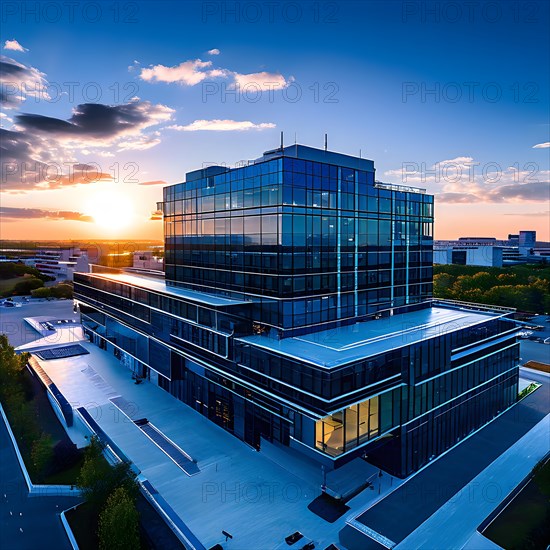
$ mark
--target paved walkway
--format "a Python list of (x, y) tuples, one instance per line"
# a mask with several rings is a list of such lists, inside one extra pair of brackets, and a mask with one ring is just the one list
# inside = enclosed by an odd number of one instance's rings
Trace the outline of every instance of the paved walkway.
[[(273, 548), (284, 541), (284, 537), (298, 530), (322, 548), (337, 542), (338, 532), (344, 525), (344, 517), (331, 525), (307, 509), (308, 504), (320, 494), (320, 483), (310, 483), (276, 464), (160, 388), (147, 382), (137, 385), (133, 382), (130, 371), (113, 355), (89, 343), (83, 343), (89, 355), (40, 362), (42, 367), (73, 406), (85, 408), (101, 428), (136, 466), (207, 549), (220, 542), (226, 550), (242, 550), (252, 548)], [(116, 393), (133, 406), (136, 418), (146, 418), (197, 462), (200, 473), (189, 477), (109, 399)], [(95, 371), (93, 384), (87, 376), (89, 365)], [(221, 530), (231, 533), (234, 538), (226, 542)]]
[(477, 528), (498, 505), (530, 472), (533, 468), (550, 450), (550, 415), (548, 415), (509, 449), (469, 483), (399, 545), (395, 550), (444, 548), (448, 549), (461, 549), (475, 533)]
[(44, 548), (47, 540), (47, 547), (59, 550), (72, 549), (60, 520), (59, 515), (62, 511), (71, 507), (78, 503), (81, 499), (70, 497), (59, 497), (53, 496), (41, 497), (37, 496), (29, 497), (26, 484), (4, 422), (0, 416), (0, 547), (8, 549), (27, 550), (34, 550), (38, 548)]
[[(390, 495), (357, 518), (360, 523), (397, 544), (403, 541), (449, 500), (538, 423), (550, 412), (550, 386), (548, 377), (529, 374), (529, 379), (537, 379), (542, 385), (539, 389), (444, 455), (400, 487)], [(365, 547), (382, 548), (379, 544), (363, 536)], [(346, 526), (346, 531), (353, 528)]]

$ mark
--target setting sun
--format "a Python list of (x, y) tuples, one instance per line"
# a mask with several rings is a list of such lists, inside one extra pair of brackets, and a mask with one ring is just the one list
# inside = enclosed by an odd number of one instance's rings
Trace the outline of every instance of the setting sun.
[(117, 191), (109, 190), (96, 193), (88, 204), (86, 210), (93, 218), (95, 223), (103, 229), (119, 230), (130, 225), (135, 217), (134, 205), (127, 195)]

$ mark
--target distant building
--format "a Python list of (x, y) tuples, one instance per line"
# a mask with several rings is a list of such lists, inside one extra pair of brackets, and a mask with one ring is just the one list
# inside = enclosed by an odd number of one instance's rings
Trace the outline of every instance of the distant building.
[(499, 240), (493, 237), (461, 237), (457, 240), (438, 240), (434, 242), (434, 264), (450, 264), (495, 267), (500, 267), (528, 263), (546, 262), (545, 248), (537, 248), (536, 237), (536, 231), (520, 231), (519, 234), (509, 234), (507, 240)]
[(87, 254), (75, 248), (61, 248), (59, 249), (53, 249), (41, 250), (36, 253), (34, 257), (24, 259), (23, 261), (26, 265), (38, 269), (40, 272), (55, 278), (56, 281), (73, 281), (73, 276), (75, 271), (82, 272), (89, 272), (89, 260)]
[(490, 245), (468, 245), (446, 246), (440, 246), (436, 244), (434, 247), (434, 264), (446, 264), (469, 265), (493, 267), (503, 267), (503, 247)]
[(154, 270), (163, 271), (164, 265), (163, 258), (155, 255), (155, 251), (148, 250), (150, 251), (138, 251), (134, 252), (133, 257), (133, 268), (137, 269), (146, 270)]

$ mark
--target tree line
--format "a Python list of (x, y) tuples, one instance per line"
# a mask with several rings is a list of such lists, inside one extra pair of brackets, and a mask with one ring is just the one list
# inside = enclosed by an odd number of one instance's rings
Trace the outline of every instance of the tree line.
[(516, 308), (520, 311), (541, 314), (550, 312), (550, 267), (536, 264), (505, 267), (501, 268), (454, 265), (434, 265), (434, 297)]

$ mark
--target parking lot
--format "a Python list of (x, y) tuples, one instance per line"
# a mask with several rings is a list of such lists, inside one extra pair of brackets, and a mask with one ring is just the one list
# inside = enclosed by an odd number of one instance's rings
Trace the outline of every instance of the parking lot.
[(546, 344), (532, 340), (535, 338), (539, 338), (543, 341), (550, 338), (550, 316), (544, 315), (538, 315), (528, 322), (531, 325), (536, 325), (544, 327), (542, 330), (536, 330), (526, 329), (525, 332), (531, 332), (529, 338), (520, 338), (521, 362), (523, 364), (530, 360), (545, 363), (550, 363), (550, 344)]
[(73, 301), (65, 299), (43, 300), (30, 299), (27, 303), (20, 298), (15, 296), (14, 302), (21, 305), (18, 307), (10, 307), (0, 306), (0, 332), (7, 335), (11, 345), (15, 347), (35, 340), (41, 336), (29, 325), (22, 319), (26, 317), (49, 316), (53, 318), (68, 319), (73, 317)]

